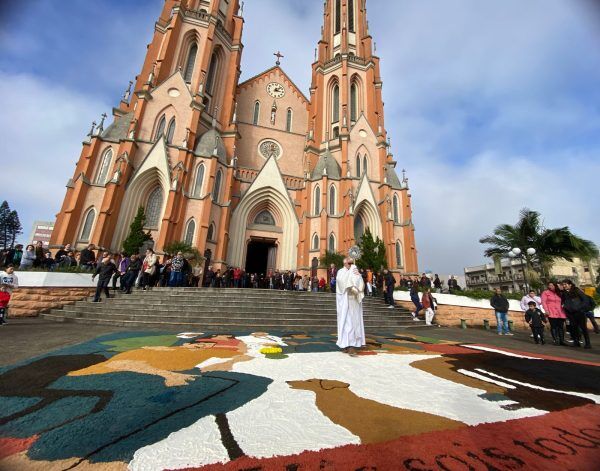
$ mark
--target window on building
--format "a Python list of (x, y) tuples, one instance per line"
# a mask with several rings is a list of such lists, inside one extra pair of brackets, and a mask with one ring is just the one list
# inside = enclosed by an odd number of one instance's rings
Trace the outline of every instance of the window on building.
[(336, 252), (336, 241), (335, 236), (332, 232), (329, 237), (328, 250), (333, 253)]
[(160, 137), (164, 135), (166, 126), (166, 119), (165, 115), (162, 115), (160, 119), (156, 130), (155, 137), (155, 141), (156, 141), (161, 138)]
[(341, 13), (342, 15), (341, 6), (341, 0), (335, 0), (335, 34), (339, 34), (341, 31)]
[(112, 161), (113, 155), (113, 151), (110, 147), (103, 155), (101, 161), (98, 171), (96, 179), (96, 184), (101, 185), (105, 185), (107, 181), (108, 175)]
[(320, 187), (317, 185), (314, 191), (314, 210), (315, 215), (319, 215), (321, 211), (321, 205), (320, 207), (321, 200), (321, 196)]
[(201, 196), (205, 169), (203, 164), (199, 164), (197, 167), (196, 172), (192, 194), (192, 196), (196, 198), (200, 198)]
[(351, 92), (350, 103), (351, 118), (351, 122), (355, 122), (357, 121), (358, 109), (358, 89), (356, 83), (352, 83), (350, 91)]
[(221, 188), (222, 180), (222, 171), (219, 169), (216, 176), (212, 196), (212, 198), (214, 202), (218, 202), (219, 200)]
[(393, 198), (393, 217), (394, 223), (398, 224), (399, 222), (399, 200), (397, 195), (395, 194)]
[(336, 210), (337, 206), (336, 195), (336, 187), (333, 185), (331, 185), (329, 193), (329, 211), (330, 215), (335, 215), (337, 211)]
[(363, 158), (363, 173), (368, 175), (368, 159), (366, 153), (365, 156)]
[(172, 144), (175, 132), (176, 126), (176, 121), (173, 117), (169, 123), (169, 124), (166, 137), (167, 144)]
[(212, 241), (214, 240), (215, 230), (215, 226), (213, 222), (209, 227), (207, 233), (207, 240)]
[(191, 246), (193, 245), (196, 227), (196, 224), (193, 218), (188, 223), (186, 228), (184, 242), (189, 245)]
[(349, 31), (353, 33), (355, 32), (355, 9), (354, 0), (348, 0), (348, 23)]
[(271, 226), (275, 226), (276, 225), (275, 220), (273, 216), (268, 210), (264, 210), (257, 215), (254, 221), (255, 224)]
[(403, 266), (402, 259), (402, 246), (400, 242), (401, 241), (397, 241), (395, 245), (396, 257), (396, 265), (397, 267), (401, 267)]
[(260, 102), (258, 101), (256, 101), (254, 105), (253, 121), (253, 125), (257, 125), (259, 124), (260, 110)]
[(85, 217), (81, 232), (80, 239), (81, 242), (89, 242), (91, 235), (91, 233), (95, 219), (96, 213), (95, 209), (91, 208), (87, 213)]
[(339, 107), (340, 105), (339, 88), (339, 84), (335, 84), (332, 90), (332, 123), (339, 123), (340, 113)]
[(213, 94), (213, 90), (219, 61), (217, 53), (213, 52), (211, 59), (207, 76), (205, 89), (208, 94), (211, 95)]
[(184, 79), (187, 83), (191, 83), (193, 75), (198, 49), (197, 45), (194, 41), (189, 50), (185, 67)]
[(163, 192), (162, 187), (158, 186), (151, 192), (148, 198), (145, 214), (146, 216), (146, 227), (153, 228), (158, 228), (160, 220), (163, 203)]
[(316, 233), (313, 235), (312, 242), (312, 249), (314, 250), (318, 250), (319, 248), (319, 237)]
[(359, 177), (361, 176), (361, 157), (362, 156), (358, 155), (356, 157), (356, 176)]
[(286, 130), (287, 132), (291, 132), (292, 128), (292, 123), (293, 113), (291, 108), (288, 108), (287, 112), (286, 125)]

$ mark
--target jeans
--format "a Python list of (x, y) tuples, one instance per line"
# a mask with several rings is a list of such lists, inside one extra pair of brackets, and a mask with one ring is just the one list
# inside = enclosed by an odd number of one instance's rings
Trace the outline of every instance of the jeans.
[(170, 274), (169, 283), (169, 287), (179, 287), (182, 285), (183, 279), (183, 273), (180, 271), (172, 271)]
[(532, 331), (535, 343), (537, 344), (541, 342), (543, 344), (545, 343), (544, 334), (544, 326), (531, 326), (531, 331)]
[(502, 312), (496, 311), (495, 314), (496, 314), (497, 324), (497, 330), (498, 334), (502, 333), (507, 334), (509, 331), (508, 323), (507, 312)]
[(131, 293), (131, 290), (135, 283), (137, 279), (139, 274), (139, 270), (131, 270), (133, 271), (128, 271), (123, 277), (121, 280), (123, 286), (127, 293)]
[(240, 286), (240, 279), (238, 279), (234, 278), (233, 282), (234, 284), (234, 288), (239, 288)]
[(386, 294), (387, 304), (393, 306), (395, 305), (395, 303), (393, 295), (394, 290), (393, 286), (390, 286), (386, 287)]
[(415, 313), (418, 317), (419, 312), (423, 309), (423, 307), (419, 299), (417, 298), (411, 297), (411, 300), (415, 306)]
[(104, 291), (106, 298), (110, 298), (108, 286), (110, 282), (110, 278), (105, 280), (99, 280), (97, 286), (93, 302), (100, 302), (101, 292)]

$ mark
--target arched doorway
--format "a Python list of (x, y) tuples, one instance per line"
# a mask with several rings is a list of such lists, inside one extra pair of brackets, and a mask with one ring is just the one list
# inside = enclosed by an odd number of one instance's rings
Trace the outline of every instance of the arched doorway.
[(276, 267), (277, 253), (277, 239), (259, 238), (251, 238), (248, 243), (246, 254), (245, 269), (247, 273), (263, 274), (264, 275), (269, 273), (275, 271)]

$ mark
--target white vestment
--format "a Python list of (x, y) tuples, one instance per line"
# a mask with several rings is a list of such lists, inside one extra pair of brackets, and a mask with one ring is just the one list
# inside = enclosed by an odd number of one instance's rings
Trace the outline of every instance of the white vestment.
[(355, 265), (351, 265), (350, 269), (343, 268), (338, 271), (336, 277), (337, 329), (338, 327), (338, 338), (337, 345), (341, 348), (353, 347), (360, 348), (366, 344), (363, 316), (363, 308), (362, 303), (364, 296), (364, 282)]

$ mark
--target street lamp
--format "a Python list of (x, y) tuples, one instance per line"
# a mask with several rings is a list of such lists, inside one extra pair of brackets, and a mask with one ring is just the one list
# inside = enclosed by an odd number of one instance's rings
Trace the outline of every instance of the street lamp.
[(528, 270), (528, 257), (533, 257), (536, 253), (536, 249), (530, 247), (525, 250), (525, 256), (523, 250), (517, 247), (511, 249), (508, 253), (508, 255), (511, 259), (520, 258), (522, 265), (525, 260), (524, 274), (524, 278), (527, 292), (530, 290), (529, 286), (527, 270)]

